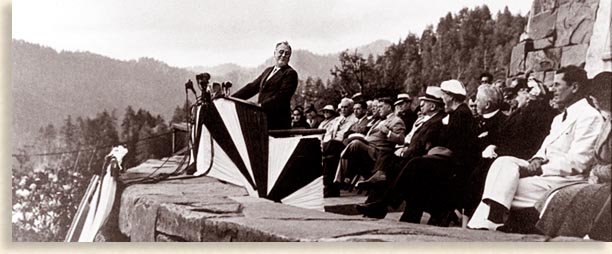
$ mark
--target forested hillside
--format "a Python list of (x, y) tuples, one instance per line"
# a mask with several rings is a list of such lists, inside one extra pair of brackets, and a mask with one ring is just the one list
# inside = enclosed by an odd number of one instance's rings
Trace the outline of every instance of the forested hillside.
[(103, 110), (123, 110), (129, 105), (139, 108), (146, 108), (167, 118), (171, 116), (175, 107), (184, 103), (184, 84), (187, 79), (194, 76), (193, 72), (169, 66), (162, 62), (147, 57), (131, 61), (121, 61), (86, 52), (58, 52), (53, 49), (21, 41), (13, 40), (13, 70), (12, 74), (13, 148), (17, 144), (25, 144), (28, 137), (33, 137), (39, 128), (50, 123), (57, 125), (67, 116), (93, 116)]
[(407, 92), (413, 95), (422, 93), (425, 86), (438, 85), (443, 81), (451, 78), (461, 80), (468, 87), (468, 93), (475, 91), (478, 76), (485, 71), (492, 73), (496, 79), (505, 79), (507, 66), (509, 65), (512, 47), (516, 44), (527, 22), (526, 17), (511, 14), (508, 9), (492, 14), (487, 6), (483, 5), (472, 9), (465, 8), (454, 14), (450, 12), (439, 20), (438, 24), (429, 26), (419, 35), (410, 33), (402, 40), (389, 46), (383, 54), (377, 58), (348, 50), (340, 54), (338, 63), (332, 71), (334, 75), (331, 83), (324, 86), (316, 78), (308, 79), (300, 84), (297, 95), (293, 99), (294, 104), (305, 105), (313, 103), (319, 108), (326, 104), (337, 104), (342, 96), (349, 96), (358, 92), (363, 92), (367, 99), (382, 95), (393, 96), (400, 92)]

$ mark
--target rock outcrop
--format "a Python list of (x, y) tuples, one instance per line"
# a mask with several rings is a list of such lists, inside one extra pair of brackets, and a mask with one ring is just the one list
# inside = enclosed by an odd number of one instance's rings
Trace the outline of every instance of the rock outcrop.
[(548, 85), (552, 82), (555, 70), (568, 65), (585, 66), (590, 77), (604, 70), (610, 70), (612, 56), (605, 57), (612, 52), (610, 44), (611, 10), (610, 0), (534, 0), (529, 16), (529, 20), (520, 42), (513, 48), (511, 58), (508, 75), (508, 79), (530, 75), (534, 77)]

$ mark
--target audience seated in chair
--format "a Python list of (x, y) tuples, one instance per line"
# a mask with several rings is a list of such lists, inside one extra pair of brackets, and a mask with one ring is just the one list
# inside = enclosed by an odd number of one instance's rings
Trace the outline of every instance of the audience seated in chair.
[(336, 173), (335, 183), (351, 183), (353, 178), (358, 175), (366, 177), (370, 177), (372, 173), (374, 161), (383, 153), (392, 153), (395, 145), (403, 143), (405, 135), (405, 127), (403, 121), (393, 113), (393, 103), (390, 98), (380, 98), (378, 106), (378, 113), (384, 117), (376, 122), (367, 133), (365, 137), (354, 138), (349, 136), (346, 142), (347, 144), (346, 148), (342, 151), (340, 164)]
[(526, 83), (512, 88), (517, 90), (515, 99), (518, 106), (506, 119), (502, 124), (500, 133), (490, 140), (490, 144), (482, 151), (482, 157), (475, 168), (470, 177), (467, 185), (470, 190), (466, 193), (464, 214), (471, 217), (481, 199), (487, 174), (491, 164), (496, 157), (507, 156), (511, 156), (526, 160), (533, 156), (548, 133), (550, 129), (550, 125), (557, 111), (549, 106), (550, 93), (541, 83), (537, 83), (538, 89), (530, 89)]
[(419, 223), (424, 211), (428, 211), (432, 215), (428, 223), (433, 225), (448, 226), (450, 215), (460, 201), (462, 187), (464, 183), (468, 170), (472, 168), (477, 158), (476, 122), (464, 101), (466, 97), (466, 90), (462, 83), (456, 80), (443, 81), (440, 87), (443, 92), (443, 98), (445, 105), (445, 111), (449, 114), (442, 121), (444, 128), (441, 137), (440, 145), (429, 150), (427, 155), (414, 158), (404, 166), (393, 183), (382, 197), (377, 201), (357, 206), (358, 211), (368, 217), (379, 218), (384, 218), (388, 210), (387, 206), (398, 207), (402, 201), (406, 201), (406, 208), (399, 221)]
[(379, 156), (376, 161), (374, 167), (375, 172), (373, 176), (368, 179), (357, 184), (357, 188), (362, 189), (368, 189), (369, 193), (367, 202), (376, 200), (384, 193), (389, 185), (388, 180), (392, 180), (396, 178), (397, 174), (410, 159), (427, 154), (428, 150), (433, 147), (440, 145), (439, 141), (439, 137), (443, 129), (442, 120), (446, 115), (444, 112), (444, 103), (442, 99), (442, 92), (439, 87), (432, 86), (427, 87), (425, 96), (420, 98), (420, 109), (419, 116), (413, 125), (410, 132), (405, 137), (404, 145), (398, 147), (394, 153), (384, 153)]
[(543, 142), (539, 150), (529, 161), (514, 157), (506, 156), (497, 158), (492, 164), (487, 176), (482, 199), (467, 226), (472, 228), (496, 230), (500, 226), (504, 224), (509, 210), (519, 208), (533, 208), (538, 200), (544, 197), (545, 193), (555, 186), (584, 181), (587, 177), (587, 173), (594, 159), (595, 142), (603, 126), (603, 121), (598, 111), (589, 104), (585, 97), (587, 85), (586, 71), (573, 65), (558, 70), (554, 78), (553, 94), (555, 103), (564, 109), (564, 113), (557, 115), (552, 122), (550, 132)]

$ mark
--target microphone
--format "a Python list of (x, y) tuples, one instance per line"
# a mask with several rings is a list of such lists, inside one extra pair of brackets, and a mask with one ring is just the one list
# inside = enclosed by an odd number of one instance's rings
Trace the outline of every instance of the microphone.
[(185, 84), (185, 88), (186, 92), (189, 90), (191, 90), (194, 94), (196, 97), (196, 98), (198, 97), (193, 85), (193, 82), (189, 79)]

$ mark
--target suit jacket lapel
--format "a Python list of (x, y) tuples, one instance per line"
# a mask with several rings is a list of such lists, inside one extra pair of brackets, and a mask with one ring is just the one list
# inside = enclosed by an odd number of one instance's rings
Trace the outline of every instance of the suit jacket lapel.
[[(285, 72), (286, 67), (281, 67), (277, 72), (272, 75), (274, 76), (269, 77), (269, 79), (268, 80), (264, 82), (264, 87), (266, 87), (270, 84), (274, 84), (282, 77), (284, 70)], [(271, 67), (270, 72), (268, 73), (271, 73), (273, 71), (274, 67)]]
[(413, 135), (413, 138), (419, 134), (416, 134), (422, 132), (430, 127), (434, 122), (439, 121), (440, 121), (440, 119), (444, 117), (444, 114), (442, 113), (438, 113), (426, 121), (417, 129)]
[(274, 67), (274, 66), (270, 67), (267, 67), (269, 68), (265, 70), (266, 74), (265, 77), (261, 80), (260, 87), (263, 91), (263, 87), (264, 88), (266, 83), (269, 81), (268, 78), (271, 72), (273, 71)]
[(551, 128), (551, 133), (549, 134), (549, 138), (547, 144), (545, 145), (548, 145), (552, 143), (562, 136), (565, 133), (567, 129), (574, 125), (574, 124), (576, 120), (575, 114), (569, 115), (565, 121), (561, 122), (562, 114), (559, 114), (555, 119), (559, 118), (559, 121), (555, 124), (559, 125), (559, 126), (555, 128)]

